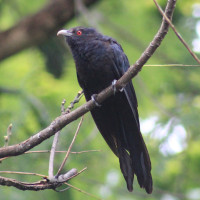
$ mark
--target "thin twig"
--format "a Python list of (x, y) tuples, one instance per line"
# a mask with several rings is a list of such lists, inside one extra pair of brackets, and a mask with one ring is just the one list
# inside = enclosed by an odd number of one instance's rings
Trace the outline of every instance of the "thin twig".
[(65, 110), (65, 106), (64, 108), (66, 101), (64, 98), (61, 104), (61, 113), (64, 114)]
[[(53, 141), (50, 153), (49, 166), (48, 174), (49, 178), (50, 181), (54, 179), (53, 170), (54, 172), (54, 163), (55, 153), (59, 138), (61, 130), (59, 130), (55, 135)], [(61, 113), (62, 115), (65, 111), (64, 104), (65, 106), (66, 100), (64, 99), (61, 104)]]
[(68, 183), (63, 183), (74, 189), (82, 193), (92, 197), (98, 200), (103, 200), (101, 199), (98, 197), (97, 197), (94, 195), (87, 192), (72, 185)]
[(4, 136), (5, 145), (3, 146), (8, 146), (9, 141), (12, 134), (12, 124), (10, 124), (7, 129), (7, 134), (8, 135)]
[[(86, 151), (72, 152), (72, 151), (69, 153), (74, 154), (79, 154), (91, 152), (99, 152), (102, 150), (84, 150)], [(25, 152), (25, 154), (36, 153), (48, 153), (51, 151), (49, 150), (42, 150), (38, 151), (31, 151)], [(69, 151), (54, 151), (57, 153), (66, 153)]]
[[(39, 150), (37, 151), (28, 151), (23, 154), (39, 153), (50, 153), (50, 150)], [(69, 153), (73, 154), (79, 154), (91, 152), (99, 152), (102, 150), (84, 150), (86, 151), (72, 152)], [(67, 151), (55, 151), (55, 153), (67, 153)], [(12, 157), (3, 157), (5, 158), (1, 158), (0, 161), (1, 162), (6, 159), (10, 158)]]
[(147, 64), (149, 65), (145, 65), (143, 66), (150, 67), (200, 67), (200, 65), (192, 65), (178, 64)]
[(55, 135), (53, 141), (50, 153), (49, 163), (49, 167), (48, 174), (49, 180), (52, 180), (54, 177), (53, 173), (54, 165), (54, 161), (56, 148), (58, 141), (60, 133), (60, 131), (58, 131)]
[(63, 192), (71, 188), (69, 187), (63, 189), (61, 190), (57, 190), (55, 187), (54, 191), (59, 192)]
[(41, 174), (30, 172), (24, 172), (10, 171), (0, 171), (0, 173), (9, 174), (14, 174), (27, 175), (39, 176), (40, 177), (47, 178), (47, 176)]
[(83, 91), (79, 91), (77, 95), (67, 108), (65, 112), (62, 113), (64, 114), (69, 113), (74, 107), (75, 104), (79, 102), (83, 95)]
[(79, 131), (83, 121), (83, 116), (82, 116), (77, 128), (77, 129), (74, 136), (72, 141), (69, 147), (65, 157), (56, 175), (57, 177), (63, 168), (68, 158), (72, 147), (74, 143)]
[(166, 15), (163, 11), (161, 7), (159, 5), (156, 0), (153, 0), (160, 13), (161, 13), (164, 18), (168, 23), (170, 25), (174, 32), (182, 43), (187, 49), (189, 52), (198, 63), (200, 64), (200, 61), (196, 54), (191, 50), (189, 46), (184, 40), (181, 35), (180, 35), (171, 21)]

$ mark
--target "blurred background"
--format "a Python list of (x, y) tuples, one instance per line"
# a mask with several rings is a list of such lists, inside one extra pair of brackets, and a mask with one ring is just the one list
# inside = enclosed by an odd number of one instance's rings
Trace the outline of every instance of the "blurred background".
[[(138, 1), (134, 0), (84, 0), (37, 0), (33, 1), (21, 0), (0, 0), (0, 134), (0, 145), (4, 146), (4, 138), (9, 124), (13, 123), (12, 135), (8, 144), (17, 144), (46, 127), (55, 118), (60, 115), (60, 107), (62, 100), (66, 98), (66, 107), (73, 100), (80, 88), (77, 81), (75, 68), (71, 53), (65, 43), (64, 38), (56, 36), (56, 32), (61, 29), (82, 25), (95, 27), (104, 34), (114, 37), (122, 46), (132, 65), (138, 59), (156, 33), (161, 23), (161, 17), (152, 1), (142, 0)], [(158, 200), (200, 200), (200, 68), (196, 67), (182, 67), (144, 66), (142, 70), (133, 81), (138, 99), (141, 128), (152, 160), (152, 173), (154, 184), (154, 190), (151, 195), (147, 195), (144, 190), (140, 189), (135, 177), (133, 194), (127, 191), (125, 182), (119, 168), (118, 160), (110, 150), (99, 133), (89, 113), (86, 114), (80, 131), (72, 151), (101, 150), (100, 152), (91, 152), (79, 154), (71, 154), (66, 166), (65, 170), (76, 168), (80, 170), (87, 166), (87, 170), (69, 183), (102, 199), (117, 200), (133, 200), (141, 199)], [(196, 0), (178, 1), (176, 7), (173, 19), (173, 23), (192, 49), (199, 55), (200, 51), (200, 2)], [(188, 65), (197, 64), (173, 32), (170, 30), (160, 47), (147, 63), (156, 65), (173, 64), (181, 64)], [(1, 199), (16, 199), (24, 200), (47, 199), (88, 200), (93, 198), (73, 189), (60, 193), (50, 190), (36, 192), (30, 191), (24, 192), (12, 187), (6, 187), (0, 186)], [(27, 172), (33, 172), (47, 175), (49, 154), (35, 153), (11, 158), (0, 163), (0, 170), (9, 170)], [(66, 150), (72, 139), (79, 121), (78, 119), (63, 129), (59, 143), (59, 150)], [(0, 174), (7, 177), (15, 178), (22, 181), (38, 181), (38, 177), (29, 176)], [(32, 150), (47, 150), (51, 148), (52, 138), (50, 138)], [(55, 167), (58, 168), (65, 154), (56, 154)], [(43, 23), (49, 16), (54, 16), (54, 12), (58, 12), (55, 19)], [(164, 8), (166, 0), (159, 0), (160, 5)], [(42, 14), (36, 20), (31, 21), (38, 13)], [(77, 107), (84, 103), (86, 99), (82, 98)]]

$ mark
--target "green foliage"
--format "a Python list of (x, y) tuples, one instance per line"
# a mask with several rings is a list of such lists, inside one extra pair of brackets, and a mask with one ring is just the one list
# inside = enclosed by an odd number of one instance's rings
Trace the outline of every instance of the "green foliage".
[[(187, 195), (195, 189), (199, 188), (200, 144), (199, 128), (200, 114), (200, 75), (198, 67), (153, 67), (145, 66), (138, 76), (133, 80), (138, 98), (142, 130), (146, 119), (153, 125), (153, 129), (148, 124), (145, 134), (145, 139), (151, 156), (154, 185), (154, 191), (152, 195), (146, 195), (144, 190), (139, 189), (136, 178), (133, 193), (127, 192), (125, 182), (120, 172), (118, 160), (109, 149), (95, 127), (90, 114), (86, 114), (84, 121), (77, 139), (71, 151), (79, 151), (97, 149), (101, 152), (91, 152), (80, 154), (71, 154), (65, 169), (76, 168), (80, 170), (87, 166), (87, 170), (79, 176), (73, 179), (70, 184), (104, 199), (114, 200), (145, 199), (153, 200), (162, 199), (169, 195), (175, 199), (192, 199)], [(0, 146), (4, 145), (3, 137), (9, 124), (13, 124), (12, 134), (9, 144), (16, 144), (26, 139), (38, 131), (44, 128), (56, 117), (60, 114), (60, 107), (62, 100), (66, 98), (66, 107), (73, 100), (80, 88), (77, 82), (76, 73), (72, 57), (67, 54), (61, 77), (56, 78), (46, 70), (44, 55), (37, 46), (20, 52), (1, 62), (0, 67), (0, 88), (8, 89), (8, 93), (0, 92), (0, 125), (1, 135)], [(102, 0), (99, 4), (92, 8), (92, 14), (101, 32), (114, 37), (120, 42), (132, 65), (136, 61), (154, 36), (160, 26), (161, 18), (152, 1), (141, 0), (137, 1), (128, 0), (120, 1), (112, 0), (108, 1)], [(159, 49), (147, 64), (171, 64), (175, 63), (186, 64), (196, 64), (191, 56), (171, 30)], [(2, 31), (14, 25), (22, 18), (34, 13), (44, 5), (47, 1), (31, 1), (22, 0), (18, 1), (0, 1), (0, 23)], [(49, 154), (36, 154), (36, 153), (7, 159), (0, 164), (0, 170), (7, 170), (33, 172), (47, 175)], [(72, 189), (60, 194), (53, 191), (29, 192), (23, 192), (13, 188), (1, 187), (0, 191), (2, 199), (67, 199), (95, 199)], [(192, 6), (199, 1), (178, 1), (174, 17), (174, 23), (191, 47), (193, 39), (197, 37), (193, 27), (199, 19), (192, 17)], [(72, 139), (79, 121), (78, 120), (63, 128), (59, 145), (59, 150), (66, 150)], [(6, 175), (6, 176), (26, 181), (37, 181), (38, 177), (17, 175)], [(38, 146), (33, 150), (50, 149), (52, 137)], [(176, 147), (174, 140), (180, 142), (182, 137), (184, 142), (180, 144), (181, 150), (173, 152), (165, 149)], [(80, 25), (81, 16), (68, 23), (67, 27)], [(59, 154), (56, 158), (55, 168), (58, 168), (64, 154)], [(152, 117), (157, 117), (156, 123), (152, 122)], [(164, 8), (166, 1), (159, 1)], [(53, 45), (49, 45), (46, 47), (55, 50)], [(81, 101), (76, 107), (85, 102), (83, 97)], [(10, 15), (10, 8), (15, 8)], [(97, 12), (104, 16), (99, 18)], [(175, 135), (179, 138), (174, 139)]]

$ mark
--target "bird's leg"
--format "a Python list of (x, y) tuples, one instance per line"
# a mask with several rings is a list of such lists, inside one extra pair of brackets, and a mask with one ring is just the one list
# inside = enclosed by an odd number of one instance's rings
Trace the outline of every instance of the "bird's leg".
[(96, 98), (97, 94), (93, 94), (91, 97), (91, 99), (95, 104), (97, 107), (101, 107), (101, 106), (96, 100)]
[[(117, 92), (116, 85), (117, 80), (115, 78), (112, 82), (112, 86), (114, 94), (115, 96), (116, 90)], [(123, 92), (124, 88), (122, 88), (118, 91)]]

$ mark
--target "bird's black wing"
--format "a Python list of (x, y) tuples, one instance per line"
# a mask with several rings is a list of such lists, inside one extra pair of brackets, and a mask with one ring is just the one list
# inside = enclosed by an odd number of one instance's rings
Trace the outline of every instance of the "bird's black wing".
[[(128, 59), (121, 46), (117, 41), (111, 38), (110, 37), (110, 41), (111, 45), (110, 46), (112, 50), (114, 59), (113, 70), (113, 71), (116, 75), (117, 79), (124, 75), (124, 74), (128, 69), (130, 65)], [(134, 115), (136, 122), (137, 120), (138, 127), (140, 130), (139, 118), (137, 109), (138, 105), (136, 96), (134, 88), (131, 81), (126, 85), (126, 86), (124, 89), (125, 94), (127, 98), (132, 111)]]
[[(119, 94), (120, 97), (118, 101), (118, 106), (120, 113), (123, 122), (122, 125), (124, 129), (126, 140), (124, 148), (129, 151), (132, 162), (134, 172), (137, 176), (138, 181), (141, 187), (146, 189), (147, 192), (150, 193), (152, 192), (152, 185), (151, 168), (151, 164), (148, 152), (141, 133), (140, 128), (138, 112), (137, 107), (138, 107), (137, 100), (134, 88), (131, 81), (126, 85), (126, 86), (121, 94)], [(113, 68), (119, 79), (128, 69), (129, 67), (129, 61), (122, 48), (115, 40), (111, 39), (111, 48), (113, 52), (114, 58), (115, 56)], [(122, 106), (121, 102), (125, 103), (127, 99), (127, 104)], [(128, 123), (127, 124), (127, 119), (128, 119)], [(130, 120), (131, 120), (132, 118), (132, 122)]]
[[(136, 175), (139, 183), (142, 188), (145, 188), (148, 193), (152, 193), (152, 180), (150, 170), (151, 172), (151, 163), (149, 157), (148, 152), (141, 134), (140, 129), (137, 107), (137, 101), (134, 89), (131, 80), (126, 86), (123, 91), (124, 92), (119, 92), (112, 96), (107, 99), (103, 102), (101, 107), (93, 109), (91, 113), (96, 124), (100, 132), (109, 146), (115, 154), (119, 157), (120, 167), (126, 181), (128, 190), (132, 192), (133, 185), (134, 172)], [(118, 79), (126, 72), (129, 67), (129, 62), (120, 45), (116, 41), (109, 37), (104, 37), (103, 40), (105, 43), (107, 51), (107, 61), (110, 67), (109, 69), (101, 69), (110, 74), (110, 85), (113, 79)], [(87, 101), (91, 99), (91, 88), (84, 87), (84, 93)]]

